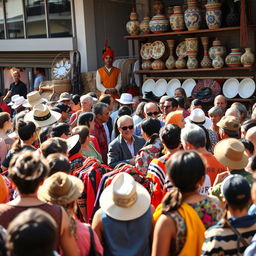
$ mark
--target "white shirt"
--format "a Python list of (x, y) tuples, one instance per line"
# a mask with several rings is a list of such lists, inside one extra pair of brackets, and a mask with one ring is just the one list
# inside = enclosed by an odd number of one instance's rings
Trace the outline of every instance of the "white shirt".
[[(109, 88), (105, 88), (103, 84), (102, 85), (100, 75), (97, 69), (96, 74), (96, 86), (98, 90), (102, 93), (105, 93), (105, 90)], [(121, 88), (121, 71), (118, 76), (117, 84), (116, 84), (115, 88), (117, 91), (118, 93)], [(105, 68), (106, 68), (108, 72), (110, 72), (112, 68), (110, 68), (110, 69), (105, 66)]]
[(136, 156), (135, 155), (134, 146), (134, 140), (132, 136), (132, 143), (131, 144), (129, 143), (124, 139), (124, 140), (126, 143), (128, 148), (131, 153), (132, 157)]

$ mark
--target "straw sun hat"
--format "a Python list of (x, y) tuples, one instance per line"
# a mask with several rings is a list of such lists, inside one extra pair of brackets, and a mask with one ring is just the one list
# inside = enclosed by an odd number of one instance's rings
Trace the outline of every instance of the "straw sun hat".
[(149, 209), (150, 205), (150, 196), (147, 190), (140, 184), (134, 180), (132, 176), (126, 173), (118, 173), (112, 182), (102, 193), (100, 200), (100, 205), (103, 211), (109, 216), (117, 220), (124, 221), (132, 220), (141, 217)]
[(44, 102), (44, 101), (41, 97), (38, 91), (33, 91), (27, 94), (27, 102), (23, 104), (23, 107), (32, 107), (36, 105)]
[(62, 205), (66, 205), (73, 202), (79, 198), (84, 188), (84, 185), (82, 181), (78, 178), (74, 176), (67, 174), (63, 172), (57, 172), (46, 179), (41, 187), (39, 188), (38, 195), (41, 200), (55, 204)]

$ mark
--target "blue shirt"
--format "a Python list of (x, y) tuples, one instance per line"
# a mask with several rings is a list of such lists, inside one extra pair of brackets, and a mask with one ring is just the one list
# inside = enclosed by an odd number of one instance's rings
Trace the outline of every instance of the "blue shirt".
[(45, 80), (44, 79), (42, 75), (40, 74), (38, 74), (35, 79), (34, 82), (34, 89), (38, 89), (41, 82)]
[[(134, 133), (133, 134), (138, 136), (142, 136), (141, 129), (141, 122), (135, 126)], [(161, 125), (162, 128), (165, 124), (163, 121), (159, 120)]]

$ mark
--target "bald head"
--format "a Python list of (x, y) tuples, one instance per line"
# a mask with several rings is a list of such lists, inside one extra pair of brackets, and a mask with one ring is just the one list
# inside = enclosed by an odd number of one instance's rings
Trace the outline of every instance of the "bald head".
[(225, 113), (225, 116), (233, 116), (239, 119), (240, 121), (240, 112), (237, 110), (233, 108), (228, 108)]
[(215, 97), (214, 102), (214, 106), (216, 106), (220, 107), (223, 111), (224, 113), (227, 106), (227, 102), (226, 98), (222, 95), (219, 95)]
[(148, 102), (150, 103), (146, 103), (144, 107), (144, 113), (146, 118), (151, 118), (149, 117), (157, 118), (158, 116), (159, 110), (157, 104), (152, 102)]
[(254, 147), (255, 151), (254, 149), (254, 154), (256, 150), (256, 127), (253, 127), (249, 129), (246, 134), (245, 138), (253, 143)]

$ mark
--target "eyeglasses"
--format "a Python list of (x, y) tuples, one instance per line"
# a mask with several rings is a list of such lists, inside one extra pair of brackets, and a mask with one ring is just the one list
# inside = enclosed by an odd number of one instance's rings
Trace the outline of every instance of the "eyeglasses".
[(155, 116), (159, 114), (159, 112), (147, 112), (148, 117), (149, 116), (151, 116), (155, 115)]
[(130, 129), (131, 130), (135, 127), (133, 125), (127, 126), (121, 127), (121, 129), (125, 131), (125, 130)]

